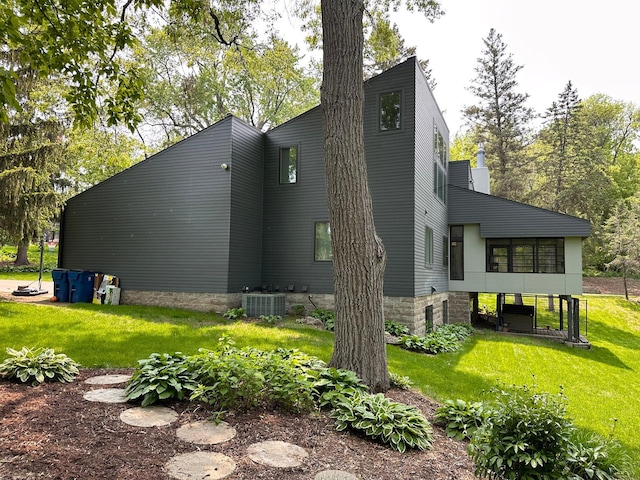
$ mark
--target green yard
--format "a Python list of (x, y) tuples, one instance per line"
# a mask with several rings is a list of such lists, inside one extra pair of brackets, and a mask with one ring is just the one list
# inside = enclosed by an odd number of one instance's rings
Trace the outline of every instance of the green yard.
[[(388, 347), (390, 370), (409, 376), (426, 395), (441, 401), (449, 398), (482, 399), (484, 393), (499, 381), (509, 384), (535, 383), (540, 391), (557, 392), (562, 387), (569, 400), (568, 412), (579, 427), (610, 435), (615, 422), (615, 434), (640, 466), (640, 417), (637, 412), (640, 393), (640, 306), (618, 297), (585, 296), (589, 310), (589, 339), (593, 346), (591, 350), (572, 348), (547, 341), (483, 330), (469, 339), (458, 353), (429, 356), (408, 352), (392, 346)], [(240, 346), (250, 345), (262, 349), (281, 347), (297, 348), (326, 360), (331, 356), (332, 333), (298, 325), (292, 321), (277, 327), (252, 323), (231, 323), (215, 315), (164, 308), (81, 304), (47, 306), (1, 302), (0, 310), (0, 359), (6, 358), (4, 347), (51, 347), (70, 356), (87, 367), (134, 367), (137, 361), (153, 352), (174, 352), (195, 353), (199, 347), (212, 347), (221, 335), (228, 334)]]

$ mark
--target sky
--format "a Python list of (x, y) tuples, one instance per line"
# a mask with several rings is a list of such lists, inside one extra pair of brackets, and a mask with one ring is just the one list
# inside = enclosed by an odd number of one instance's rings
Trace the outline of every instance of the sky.
[(597, 2), (593, 0), (440, 0), (446, 14), (432, 24), (420, 14), (403, 12), (392, 14), (392, 19), (397, 25), (408, 46), (416, 46), (418, 59), (429, 59), (433, 75), (437, 83), (434, 95), (449, 127), (452, 138), (464, 124), (460, 112), (465, 105), (474, 105), (475, 99), (467, 90), (475, 76), (475, 68), (484, 48), (482, 39), (487, 37), (490, 29), (495, 28), (507, 46), (507, 52), (512, 54), (515, 64), (524, 66), (515, 77), (519, 84), (516, 91), (529, 94), (528, 106), (541, 113), (551, 106), (570, 80), (582, 99), (594, 94), (603, 93), (616, 100), (632, 102), (640, 108), (640, 0), (610, 0)]

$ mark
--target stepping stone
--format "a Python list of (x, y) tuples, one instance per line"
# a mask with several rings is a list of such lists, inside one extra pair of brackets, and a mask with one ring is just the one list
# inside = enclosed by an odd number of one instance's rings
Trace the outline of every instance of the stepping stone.
[(168, 425), (177, 420), (178, 414), (172, 408), (157, 406), (150, 406), (146, 407), (136, 407), (125, 410), (120, 415), (120, 419), (125, 423), (129, 425), (141, 427), (155, 427)]
[(110, 388), (108, 389), (97, 389), (91, 390), (87, 392), (83, 395), (84, 399), (95, 402), (110, 403), (126, 403), (127, 401), (125, 394), (125, 389)]
[(127, 382), (131, 379), (131, 375), (111, 374), (113, 375), (106, 375), (96, 376), (86, 379), (84, 383), (95, 385), (107, 385), (123, 383)]
[(236, 433), (235, 429), (225, 422), (216, 423), (212, 421), (199, 421), (183, 425), (178, 429), (176, 433), (179, 438), (185, 441), (196, 444), (217, 444), (225, 442), (235, 437)]
[(279, 468), (287, 468), (302, 466), (302, 461), (308, 457), (308, 453), (302, 448), (287, 442), (277, 441), (266, 441), (249, 445), (247, 453), (251, 460), (259, 464)]
[(222, 479), (232, 474), (236, 467), (235, 462), (229, 457), (217, 452), (196, 452), (179, 455), (175, 457), (165, 464), (166, 470), (171, 477), (178, 480), (211, 480)]
[(336, 470), (326, 470), (318, 473), (314, 478), (314, 480), (360, 480), (356, 476), (350, 473), (344, 471)]

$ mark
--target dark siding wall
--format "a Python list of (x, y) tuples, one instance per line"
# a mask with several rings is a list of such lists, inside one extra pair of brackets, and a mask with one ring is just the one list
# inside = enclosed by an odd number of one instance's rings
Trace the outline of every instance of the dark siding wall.
[(220, 163), (230, 163), (231, 116), (215, 125), (173, 146), (71, 199), (65, 209), (63, 250), (61, 262), (63, 268), (92, 270), (116, 275), (121, 278), (122, 287), (127, 289), (190, 292), (227, 292), (229, 229), (230, 172), (220, 169)]
[[(325, 173), (323, 155), (321, 111), (318, 107), (266, 133), (264, 175), (264, 200), (263, 261), (262, 284), (280, 286), (281, 290), (293, 283), (298, 292), (303, 284), (308, 284), (311, 293), (331, 293), (333, 289), (333, 279), (332, 262), (314, 262), (314, 223), (328, 221), (325, 184)], [(279, 185), (279, 149), (297, 145), (299, 158), (296, 184)]]
[[(415, 296), (431, 294), (431, 287), (435, 287), (438, 292), (448, 291), (448, 267), (443, 266), (445, 252), (443, 248), (443, 237), (448, 235), (447, 208), (434, 192), (434, 184), (433, 171), (434, 155), (433, 134), (435, 124), (449, 146), (449, 132), (435, 100), (419, 67), (415, 64), (416, 103), (415, 180), (415, 205), (412, 211), (415, 219), (413, 234), (415, 235)], [(429, 226), (433, 231), (433, 251), (434, 257), (432, 266), (425, 266), (425, 226)]]
[(470, 185), (471, 172), (470, 169), (470, 162), (467, 160), (458, 161), (450, 162), (449, 165), (448, 180), (449, 184), (462, 188), (469, 189)]
[[(376, 229), (384, 244), (387, 251), (387, 265), (385, 273), (384, 287), (385, 295), (394, 296), (413, 296), (414, 246), (414, 140), (415, 114), (414, 61), (407, 61), (365, 83), (364, 131), (369, 181), (373, 202)], [(398, 90), (402, 91), (401, 122), (401, 129), (392, 131), (379, 131), (380, 94)]]
[(230, 167), (231, 179), (231, 210), (229, 256), (229, 273), (228, 288), (229, 292), (240, 292), (243, 286), (253, 287), (261, 283), (262, 246), (262, 214), (263, 186), (263, 134), (254, 128), (245, 124), (240, 120), (233, 118), (232, 162)]

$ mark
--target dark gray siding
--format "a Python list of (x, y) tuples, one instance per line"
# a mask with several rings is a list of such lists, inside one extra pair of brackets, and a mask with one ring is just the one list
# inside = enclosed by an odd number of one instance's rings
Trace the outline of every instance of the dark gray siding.
[(467, 160), (463, 160), (461, 161), (454, 161), (449, 163), (448, 180), (448, 184), (456, 186), (462, 188), (469, 189), (471, 177), (470, 162)]
[[(265, 147), (263, 216), (264, 220), (263, 241), (263, 261), (262, 284), (283, 289), (288, 285), (294, 284), (297, 292), (305, 284), (309, 286), (309, 292), (330, 294), (333, 290), (332, 262), (315, 262), (314, 257), (314, 222), (327, 222), (328, 218), (326, 199), (321, 110), (317, 107), (266, 133)], [(297, 183), (279, 185), (279, 149), (292, 146), (298, 147), (298, 160)]]
[(65, 208), (61, 268), (82, 269), (113, 274), (121, 278), (122, 287), (127, 289), (190, 292), (226, 292), (229, 260), (230, 172), (220, 169), (221, 163), (230, 163), (231, 116), (69, 200)]
[(253, 287), (261, 283), (262, 249), (262, 220), (263, 182), (263, 133), (235, 118), (233, 122), (231, 173), (231, 210), (229, 255), (228, 292), (240, 292), (243, 286)]
[[(415, 254), (414, 271), (415, 287), (412, 294), (416, 296), (432, 294), (432, 287), (441, 292), (448, 291), (448, 267), (444, 265), (446, 252), (443, 246), (443, 237), (448, 236), (447, 207), (434, 192), (434, 146), (433, 141), (435, 124), (444, 138), (447, 148), (449, 144), (449, 130), (419, 66), (416, 61), (412, 66), (415, 78), (416, 92), (415, 112), (416, 117), (415, 160), (415, 202), (411, 207), (413, 226), (412, 234), (415, 238), (414, 256)], [(425, 229), (428, 225), (433, 230), (433, 264), (425, 265)]]
[[(416, 100), (415, 81), (415, 61), (411, 59), (364, 83), (365, 85), (364, 131), (369, 183), (372, 196), (376, 229), (384, 244), (387, 252), (387, 263), (384, 282), (384, 294), (391, 296), (414, 296), (414, 195), (416, 186), (414, 182), (414, 149), (416, 121), (414, 104)], [(392, 131), (379, 131), (380, 94), (398, 90), (402, 91), (401, 120), (401, 129)]]
[(452, 186), (449, 191), (449, 224), (480, 224), (480, 236), (484, 238), (563, 237), (588, 237), (590, 233), (590, 223), (586, 220), (571, 216), (553, 212), (540, 208), (473, 191)]

